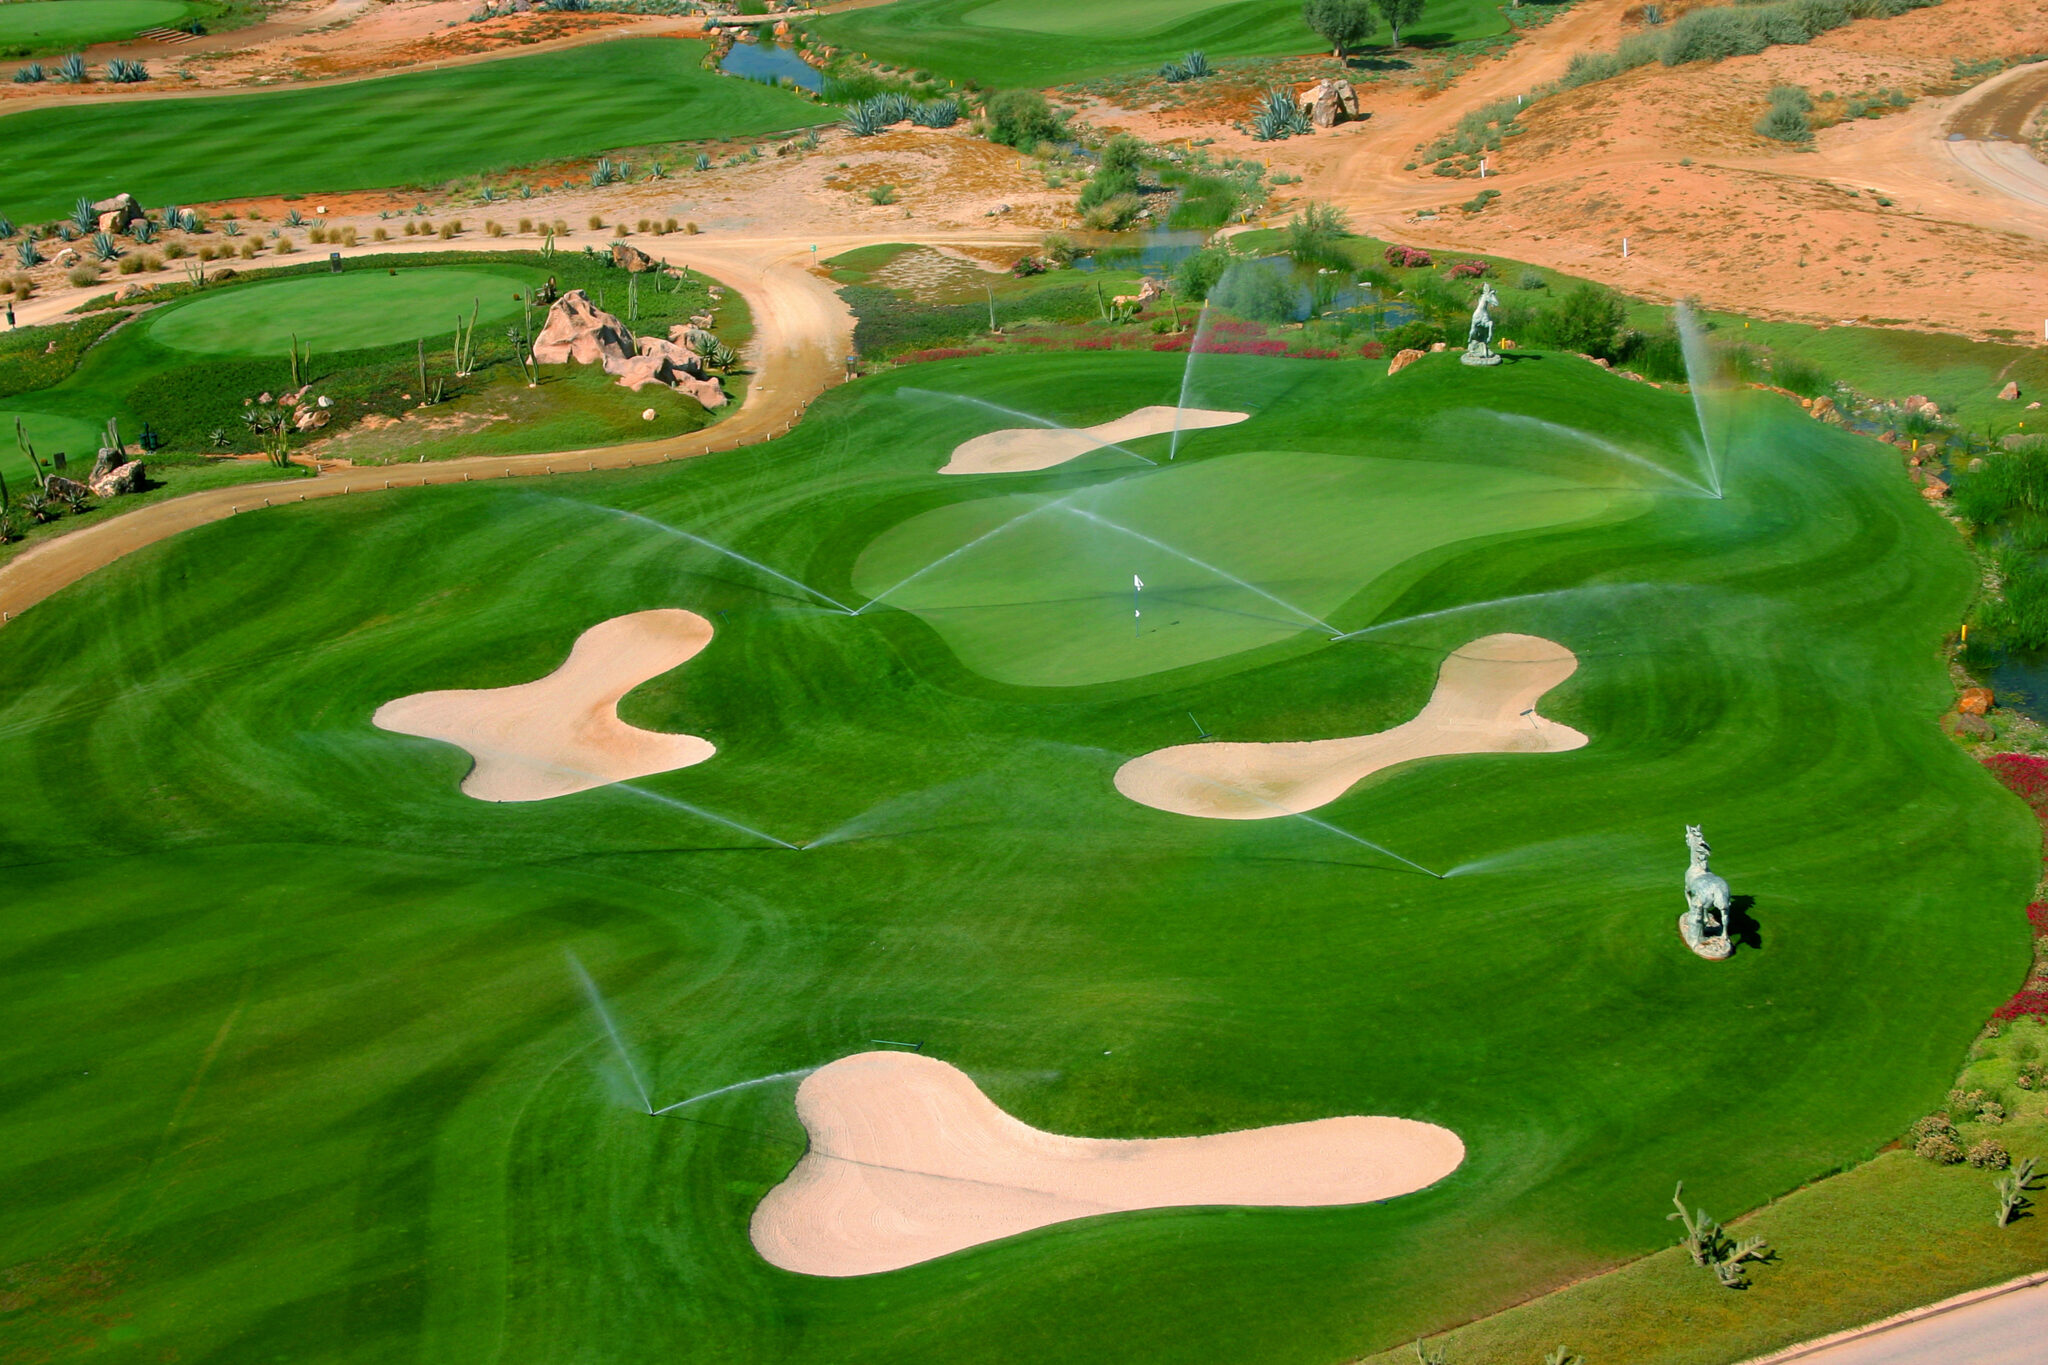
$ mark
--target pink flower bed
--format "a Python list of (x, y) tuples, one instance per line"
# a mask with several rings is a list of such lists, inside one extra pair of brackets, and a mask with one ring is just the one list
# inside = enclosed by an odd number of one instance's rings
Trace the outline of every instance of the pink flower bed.
[(896, 362), (900, 364), (920, 363), (983, 356), (991, 353), (991, 348), (983, 347), (972, 348), (937, 348), (906, 353), (896, 357)]
[(1433, 264), (1433, 259), (1428, 251), (1399, 245), (1389, 245), (1384, 254), (1387, 264), (1401, 268), (1413, 268), (1426, 267)]
[(1991, 755), (1983, 760), (1984, 764), (2000, 782), (2026, 802), (2038, 814), (2048, 818), (2048, 758), (2010, 753)]
[(1456, 263), (1447, 273), (1450, 279), (1477, 278), (1486, 275), (1491, 269), (1490, 262), (1477, 258)]

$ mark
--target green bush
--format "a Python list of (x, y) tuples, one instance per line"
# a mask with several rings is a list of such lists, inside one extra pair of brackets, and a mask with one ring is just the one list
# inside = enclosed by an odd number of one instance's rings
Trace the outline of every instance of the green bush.
[(1610, 357), (1616, 353), (1618, 339), (1627, 317), (1627, 304), (1621, 295), (1603, 286), (1588, 282), (1577, 285), (1563, 296), (1555, 307), (1539, 311), (1532, 320), (1531, 338), (1540, 344), (1563, 350)]
[(1204, 301), (1232, 263), (1233, 258), (1227, 250), (1219, 247), (1209, 247), (1193, 253), (1182, 260), (1174, 272), (1175, 292), (1183, 299), (1198, 303)]
[(1389, 354), (1408, 349), (1427, 351), (1435, 344), (1448, 341), (1445, 331), (1441, 326), (1425, 320), (1417, 319), (1381, 333), (1379, 338)]
[(1083, 188), (1076, 206), (1085, 217), (1092, 208), (1114, 198), (1137, 195), (1143, 146), (1133, 137), (1121, 135), (1112, 139), (1102, 150), (1096, 171)]
[(1228, 269), (1209, 292), (1208, 299), (1211, 304), (1240, 318), (1269, 323), (1297, 320), (1307, 312), (1306, 291), (1284, 270), (1267, 263), (1239, 262)]
[(990, 140), (1028, 152), (1041, 141), (1055, 139), (1064, 135), (1064, 125), (1041, 94), (1028, 90), (1002, 92), (990, 97), (986, 105), (987, 135)]

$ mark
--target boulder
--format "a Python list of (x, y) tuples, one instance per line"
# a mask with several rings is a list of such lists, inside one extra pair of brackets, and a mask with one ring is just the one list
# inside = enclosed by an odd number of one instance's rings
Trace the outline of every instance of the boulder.
[(43, 487), (45, 492), (52, 497), (68, 501), (74, 498), (82, 498), (90, 494), (91, 490), (85, 483), (60, 475), (51, 475), (44, 480)]
[(1836, 404), (1829, 397), (1823, 396), (1813, 400), (1810, 410), (1811, 414), (1815, 419), (1834, 425), (1843, 425), (1844, 419)]
[(687, 333), (688, 328), (673, 328), (669, 339), (646, 336), (637, 338), (636, 349), (640, 356), (658, 355), (666, 359), (672, 367), (699, 375), (703, 373), (702, 358), (686, 344), (683, 337), (674, 335), (678, 332)]
[(676, 379), (674, 386), (678, 392), (695, 399), (707, 410), (724, 406), (728, 400), (720, 381), (717, 377), (696, 378), (683, 374)]
[(143, 491), (145, 470), (143, 461), (129, 461), (114, 466), (103, 474), (96, 472), (89, 482), (91, 490), (97, 496), (110, 497)]
[(1906, 412), (1916, 412), (1928, 405), (1929, 401), (1925, 396), (1916, 394), (1908, 397), (1904, 400), (1903, 407)]
[(2020, 396), (2020, 390), (2016, 381), (2010, 381), (1999, 391), (1998, 398), (2002, 401), (2017, 401)]
[(1961, 714), (1982, 716), (1987, 713), (1995, 703), (1995, 695), (1992, 689), (1979, 687), (1965, 689), (1960, 693), (1957, 704), (1957, 711)]
[[(101, 230), (114, 231), (124, 229), (131, 223), (141, 219), (145, 216), (141, 207), (132, 195), (124, 192), (94, 203), (91, 208), (101, 223)], [(113, 227), (106, 227), (106, 221), (111, 216), (115, 222)]]
[(608, 358), (603, 362), (606, 372), (615, 375), (620, 386), (636, 391), (651, 383), (671, 386), (674, 379), (673, 367), (665, 355), (634, 355), (617, 359)]
[(125, 453), (119, 449), (108, 447), (100, 447), (94, 465), (88, 477), (88, 483), (95, 483), (126, 462)]
[(1391, 361), (1387, 372), (1390, 376), (1399, 372), (1406, 367), (1423, 358), (1425, 353), (1420, 350), (1410, 348), (1399, 351)]
[(129, 282), (121, 286), (116, 292), (114, 298), (117, 303), (130, 301), (151, 291), (152, 285), (135, 282)]
[(1297, 94), (1297, 106), (1300, 112), (1307, 114), (1315, 127), (1330, 127), (1347, 120), (1359, 118), (1359, 106), (1355, 90), (1349, 81), (1341, 78), (1325, 78)]
[(1949, 734), (1977, 739), (1989, 739), (1994, 737), (1995, 731), (1990, 722), (1982, 716), (1958, 713), (1951, 713), (1943, 718), (1942, 726)]
[(635, 274), (661, 269), (660, 263), (635, 247), (623, 241), (614, 241), (611, 245), (611, 256), (615, 265)]
[(1937, 478), (1931, 478), (1922, 489), (1922, 495), (1931, 502), (1943, 500), (1948, 496), (1949, 490), (1948, 484)]
[(294, 428), (302, 433), (319, 429), (328, 424), (331, 414), (329, 410), (309, 404), (300, 407), (294, 417)]
[(637, 354), (632, 332), (617, 317), (594, 306), (581, 289), (565, 292), (551, 307), (545, 323), (533, 346), (533, 359), (539, 364), (573, 363), (583, 364), (625, 360)]
[(1444, 352), (1447, 348), (1447, 342), (1439, 341), (1431, 344), (1429, 348), (1429, 353), (1439, 353)]

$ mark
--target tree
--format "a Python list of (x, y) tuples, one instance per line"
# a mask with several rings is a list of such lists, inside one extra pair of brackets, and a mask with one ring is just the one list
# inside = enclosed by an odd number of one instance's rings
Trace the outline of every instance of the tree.
[(1370, 0), (1304, 0), (1302, 12), (1305, 24), (1332, 45), (1334, 57), (1343, 58), (1348, 49), (1356, 46), (1371, 34), (1377, 25)]
[(1373, 0), (1373, 6), (1389, 26), (1393, 48), (1401, 47), (1401, 29), (1412, 24), (1422, 15), (1425, 0)]

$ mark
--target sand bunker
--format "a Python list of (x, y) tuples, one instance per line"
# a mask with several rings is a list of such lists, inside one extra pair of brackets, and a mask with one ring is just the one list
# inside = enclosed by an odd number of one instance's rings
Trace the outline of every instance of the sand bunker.
[(715, 746), (700, 737), (644, 731), (621, 722), (615, 706), (628, 691), (696, 656), (713, 637), (707, 619), (686, 610), (662, 608), (609, 619), (581, 633), (562, 666), (538, 681), (496, 689), (434, 691), (389, 701), (375, 712), (372, 722), (386, 730), (445, 741), (469, 751), (476, 765), (462, 783), (463, 792), (482, 801), (505, 802), (542, 800), (699, 763), (715, 754)]
[(813, 1073), (799, 1088), (795, 1101), (811, 1145), (790, 1176), (768, 1193), (753, 1215), (750, 1235), (761, 1256), (780, 1268), (820, 1276), (849, 1276), (893, 1270), (1050, 1224), (1112, 1212), (1197, 1205), (1309, 1206), (1354, 1204), (1382, 1200), (1424, 1188), (1459, 1167), (1464, 1145), (1450, 1129), (1395, 1117), (1342, 1117), (1190, 1138), (1111, 1140), (1072, 1138), (1039, 1131), (1002, 1112), (963, 1072), (941, 1061), (908, 1053), (872, 1052), (847, 1057)]
[(1364, 777), (1394, 765), (1430, 757), (1479, 753), (1549, 753), (1577, 749), (1589, 741), (1581, 732), (1536, 715), (1534, 708), (1543, 694), (1576, 671), (1576, 656), (1560, 644), (1527, 634), (1497, 634), (1479, 638), (1445, 658), (1433, 696), (1414, 720), (1377, 734), (1309, 742), (1188, 744), (1164, 749), (1130, 760), (1117, 771), (1114, 784), (1126, 797), (1161, 810), (1218, 819), (1263, 819), (1311, 811), (1337, 799)]
[(958, 446), (940, 474), (963, 474), (1024, 472), (1048, 468), (1102, 448), (1148, 436), (1174, 432), (1177, 412), (1179, 428), (1186, 431), (1231, 425), (1247, 420), (1248, 413), (1165, 406), (1147, 406), (1108, 422), (1081, 429), (1031, 427), (999, 430), (973, 438)]

